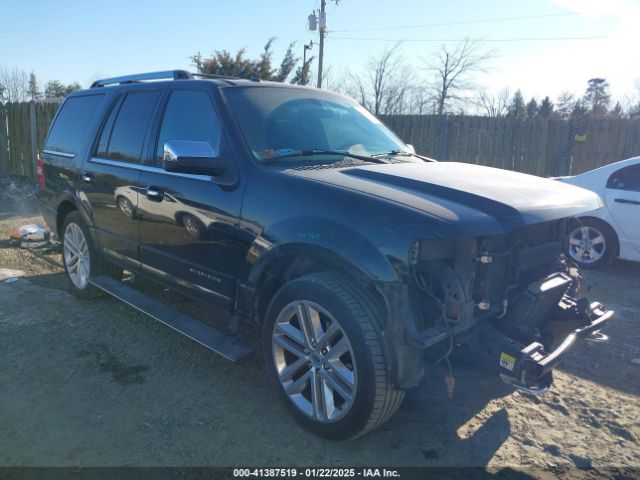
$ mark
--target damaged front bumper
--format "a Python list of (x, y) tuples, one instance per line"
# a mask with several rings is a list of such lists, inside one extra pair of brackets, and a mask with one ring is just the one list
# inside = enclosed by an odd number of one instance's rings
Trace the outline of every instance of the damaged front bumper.
[(577, 301), (565, 296), (556, 312), (552, 312), (558, 319), (545, 322), (554, 332), (553, 346), (536, 341), (525, 343), (504, 332), (500, 325), (493, 322), (481, 322), (456, 340), (458, 345), (463, 347), (463, 356), (476, 364), (500, 375), (503, 381), (522, 391), (529, 393), (542, 393), (548, 389), (552, 382), (552, 371), (579, 339), (589, 339), (599, 342), (603, 337), (599, 331), (613, 318), (614, 310), (607, 310), (598, 302), (590, 303), (585, 297)]

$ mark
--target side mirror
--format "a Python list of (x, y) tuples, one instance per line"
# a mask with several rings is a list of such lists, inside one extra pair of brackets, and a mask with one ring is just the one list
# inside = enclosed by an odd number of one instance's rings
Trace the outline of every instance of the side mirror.
[(220, 175), (226, 171), (228, 166), (227, 160), (219, 156), (208, 142), (203, 141), (185, 140), (171, 140), (164, 143), (163, 154), (163, 167), (165, 171), (180, 173), (208, 175), (216, 176)]

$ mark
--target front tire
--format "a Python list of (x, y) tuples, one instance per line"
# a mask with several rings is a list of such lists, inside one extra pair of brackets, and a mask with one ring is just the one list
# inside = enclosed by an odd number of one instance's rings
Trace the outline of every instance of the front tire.
[(381, 307), (374, 297), (356, 286), (353, 281), (340, 274), (332, 272), (322, 272), (308, 275), (290, 281), (277, 292), (268, 306), (263, 327), (263, 349), (267, 372), (280, 397), (297, 421), (317, 435), (334, 440), (344, 440), (358, 437), (376, 428), (388, 420), (398, 409), (405, 394), (390, 383), (388, 363), (383, 350), (381, 336)]
[(82, 217), (78, 211), (72, 211), (64, 219), (62, 231), (62, 257), (66, 274), (76, 296), (83, 298), (92, 298), (98, 295), (100, 291), (88, 281), (93, 276), (108, 275), (118, 279), (122, 279), (122, 269), (105, 261), (96, 250), (88, 228)]
[(619, 247), (616, 233), (607, 223), (601, 220), (593, 218), (580, 218), (571, 223), (568, 230), (567, 255), (580, 266), (584, 268), (597, 268), (602, 266), (611, 260), (617, 253)]

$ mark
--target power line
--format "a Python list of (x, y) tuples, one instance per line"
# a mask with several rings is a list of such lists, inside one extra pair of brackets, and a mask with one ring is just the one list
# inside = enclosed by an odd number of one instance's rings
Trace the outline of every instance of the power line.
[(436, 23), (417, 25), (382, 27), (375, 27), (355, 29), (339, 30), (332, 30), (333, 33), (362, 32), (369, 31), (396, 30), (400, 30), (447, 26), (464, 25), (499, 22), (506, 21), (559, 17), (583, 14), (585, 12), (564, 12), (566, 13), (535, 15), (525, 16), (503, 17), (475, 20), (441, 23)]
[(608, 36), (594, 36), (572, 37), (532, 37), (510, 38), (478, 38), (474, 39), (470, 38), (459, 39), (447, 38), (414, 39), (406, 38), (402, 39), (384, 38), (332, 37), (331, 40), (369, 41), (407, 42), (461, 42), (467, 40), (474, 42), (516, 42), (539, 41), (572, 41), (595, 40), (609, 39), (614, 37)]

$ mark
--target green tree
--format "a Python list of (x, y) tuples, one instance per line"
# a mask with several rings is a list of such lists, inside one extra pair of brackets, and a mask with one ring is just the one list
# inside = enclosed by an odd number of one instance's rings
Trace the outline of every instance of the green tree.
[(527, 117), (530, 118), (535, 118), (538, 114), (538, 104), (535, 98), (532, 97), (530, 101), (528, 102), (526, 107)]
[(550, 99), (547, 95), (542, 101), (539, 107), (538, 112), (538, 113), (541, 118), (549, 118), (554, 112), (554, 105)]
[(31, 100), (38, 100), (42, 94), (39, 90), (37, 79), (35, 74), (32, 70), (31, 74), (30, 72), (27, 94)]
[(45, 98), (63, 98), (73, 92), (81, 89), (82, 88), (80, 84), (76, 82), (66, 85), (57, 80), (53, 80), (46, 83), (44, 94)]
[(588, 85), (583, 100), (584, 107), (594, 115), (599, 116), (604, 115), (607, 113), (611, 97), (609, 91), (609, 85), (605, 78), (593, 78), (588, 81)]
[(310, 81), (311, 73), (310, 68), (311, 70), (311, 64), (314, 59), (313, 55), (304, 63), (297, 67), (295, 74), (291, 81), (292, 84), (304, 85), (308, 85)]
[(514, 94), (508, 109), (507, 115), (511, 117), (522, 118), (527, 118), (527, 112), (524, 98), (520, 89), (518, 89)]
[(583, 100), (579, 100), (574, 103), (573, 108), (570, 115), (573, 118), (582, 118), (586, 116), (590, 112), (589, 107), (585, 104)]
[(615, 105), (613, 109), (609, 112), (609, 115), (614, 118), (623, 118), (624, 116), (624, 111), (622, 106), (620, 102), (618, 100)]
[(285, 82), (291, 73), (295, 68), (298, 62), (298, 58), (294, 56), (293, 49), (295, 43), (290, 43), (277, 71), (273, 78), (279, 82)]
[(560, 116), (565, 119), (570, 117), (574, 109), (576, 104), (576, 100), (573, 94), (567, 91), (563, 91), (560, 95), (557, 100), (557, 107), (556, 109)]
[[(289, 45), (282, 60), (277, 68), (273, 66), (273, 59), (272, 48), (275, 38), (271, 38), (266, 43), (258, 59), (247, 58), (245, 49), (238, 50), (235, 55), (226, 50), (216, 50), (210, 58), (205, 58), (199, 53), (190, 58), (200, 73), (230, 76), (244, 78), (256, 78), (273, 81), (285, 82), (296, 68), (299, 60), (294, 54), (295, 41)], [(310, 60), (306, 67), (307, 83)], [(305, 80), (304, 75), (298, 78)], [(294, 74), (294, 80), (299, 77)], [(306, 66), (301, 66), (303, 71)]]

